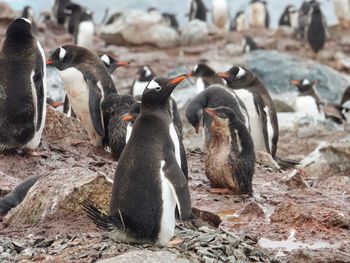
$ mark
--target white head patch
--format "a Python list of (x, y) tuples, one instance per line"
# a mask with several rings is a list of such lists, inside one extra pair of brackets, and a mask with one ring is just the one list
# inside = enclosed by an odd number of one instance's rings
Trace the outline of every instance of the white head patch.
[(147, 89), (152, 90), (160, 87), (160, 86), (155, 80), (151, 80), (153, 81), (149, 82), (148, 86), (147, 84)]
[(65, 57), (67, 52), (64, 48), (60, 47), (59, 50), (60, 48), (59, 55), (59, 59), (61, 60), (65, 58), (63, 57)]
[(239, 67), (238, 68), (239, 70), (236, 76), (238, 78), (240, 78), (246, 75), (246, 72), (243, 68)]
[(198, 68), (198, 64), (196, 64), (193, 68), (193, 72), (196, 72)]
[(101, 59), (105, 64), (110, 65), (111, 64), (110, 59), (108, 56), (109, 55), (103, 54), (105, 55), (101, 56)]
[(310, 85), (311, 83), (308, 79), (304, 79), (302, 82), (302, 85)]
[(145, 72), (145, 76), (148, 77), (152, 75), (152, 72), (148, 66), (144, 66), (143, 69)]
[(23, 17), (19, 18), (21, 19), (30, 24), (31, 24), (31, 21), (28, 19)]

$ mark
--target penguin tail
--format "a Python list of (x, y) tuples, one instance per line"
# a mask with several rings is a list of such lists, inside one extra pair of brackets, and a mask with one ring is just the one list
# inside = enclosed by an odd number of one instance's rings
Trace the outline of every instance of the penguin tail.
[(89, 218), (93, 220), (93, 221), (97, 226), (97, 227), (111, 231), (117, 228), (118, 228), (119, 224), (118, 219), (107, 215), (103, 213), (97, 208), (92, 204), (90, 200), (85, 200), (82, 205), (83, 207), (84, 212), (86, 212)]
[(192, 207), (192, 210), (190, 214), (188, 219), (186, 221), (182, 221), (182, 223), (177, 225), (191, 230), (197, 230), (202, 227), (215, 228), (216, 228), (220, 225), (221, 221), (220, 217), (213, 213), (206, 211), (198, 209), (199, 208)]
[(274, 158), (282, 170), (293, 169), (297, 168), (296, 166), (300, 164), (300, 161), (289, 159), (278, 157), (277, 156)]

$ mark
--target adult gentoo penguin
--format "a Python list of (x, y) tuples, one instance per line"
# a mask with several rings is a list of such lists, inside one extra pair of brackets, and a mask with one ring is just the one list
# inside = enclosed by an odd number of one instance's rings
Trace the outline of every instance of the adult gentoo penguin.
[(201, 0), (189, 0), (189, 14), (188, 12), (189, 21), (196, 19), (204, 21), (208, 20), (207, 19), (207, 9), (203, 1)]
[(243, 32), (246, 28), (246, 17), (245, 12), (241, 10), (242, 11), (238, 11), (234, 18), (231, 22), (230, 30), (232, 31)]
[(249, 6), (250, 4), (250, 25), (251, 27), (260, 28), (269, 28), (270, 18), (267, 8), (266, 3), (266, 1), (260, 0), (251, 0)]
[(164, 245), (173, 237), (175, 226), (175, 209), (177, 208), (180, 220), (185, 220), (189, 217), (191, 210), (191, 201), (187, 181), (178, 164), (172, 137), (175, 131), (170, 117), (166, 110), (166, 103), (175, 87), (186, 77), (179, 76), (172, 79), (157, 78), (149, 83), (142, 96), (141, 113), (135, 122), (130, 139), (123, 152), (118, 163), (114, 178), (109, 215), (104, 215), (89, 203), (85, 202), (84, 207), (88, 214), (98, 225), (113, 231), (110, 236), (117, 241), (132, 243), (156, 243)]
[(118, 67), (127, 66), (129, 65), (129, 62), (123, 61), (121, 61), (109, 55), (105, 54), (104, 54), (100, 57), (106, 67), (110, 73), (112, 75), (114, 72)]
[(315, 2), (311, 7), (311, 12), (310, 10), (308, 25), (307, 23), (305, 34), (306, 34), (306, 38), (310, 46), (315, 53), (317, 53), (323, 48), (326, 41), (326, 29), (327, 25), (326, 24), (325, 19), (321, 10), (319, 2)]
[(152, 69), (147, 65), (143, 65), (145, 66), (141, 66), (138, 72), (138, 77), (134, 82), (132, 86), (132, 94), (134, 97), (142, 95), (144, 90), (150, 81), (154, 79), (155, 78), (155, 74)]
[(221, 78), (217, 76), (215, 71), (210, 67), (206, 64), (202, 63), (199, 63), (194, 66), (192, 70), (188, 75), (188, 77), (196, 77), (196, 84), (197, 94), (201, 92), (206, 88), (212, 84), (224, 84), (224, 83)]
[(298, 10), (292, 5), (287, 5), (279, 20), (279, 26), (285, 26), (290, 27), (296, 30), (298, 27)]
[(114, 83), (110, 75), (101, 59), (86, 48), (73, 45), (66, 45), (56, 49), (48, 59), (47, 64), (51, 64), (58, 68), (64, 83), (64, 87), (73, 110), (81, 122), (88, 133), (93, 145), (98, 146), (102, 146), (102, 139), (105, 133), (101, 105), (104, 98), (113, 93), (117, 93)]
[(212, 9), (211, 11), (213, 23), (216, 27), (220, 29), (224, 29), (228, 30), (229, 29), (230, 19), (227, 1), (225, 0), (214, 0), (212, 4)]
[(332, 0), (336, 16), (340, 25), (347, 28), (350, 26), (350, 0)]
[(250, 132), (243, 122), (237, 116), (235, 111), (239, 111), (238, 102), (233, 108), (221, 106), (216, 108), (204, 108), (205, 112), (210, 115), (212, 119), (210, 128), (211, 138), (205, 164), (206, 169), (205, 173), (214, 188), (227, 188), (231, 190), (236, 194), (252, 194), (252, 181), (255, 170), (255, 159), (254, 144)]
[(242, 53), (248, 53), (254, 50), (257, 50), (259, 48), (255, 41), (254, 41), (252, 37), (248, 36), (244, 36), (244, 39), (243, 37), (241, 45), (242, 47)]
[(55, 18), (57, 23), (61, 25), (65, 25), (64, 24), (66, 20), (66, 16), (65, 11), (66, 7), (72, 2), (69, 0), (55, 0), (54, 5), (52, 11), (53, 15)]
[(46, 118), (46, 91), (47, 87), (46, 78), (46, 74), (45, 55), (42, 47), (31, 31), (31, 22), (25, 18), (19, 18), (12, 21), (7, 28), (6, 35), (0, 54), (0, 145), (0, 149), (23, 148), (32, 153), (39, 145)]

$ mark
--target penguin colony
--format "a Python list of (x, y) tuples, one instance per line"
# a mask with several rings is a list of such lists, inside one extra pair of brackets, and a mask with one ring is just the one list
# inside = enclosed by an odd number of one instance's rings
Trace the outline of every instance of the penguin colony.
[[(23, 17), (14, 20), (8, 26), (0, 57), (0, 150), (14, 149), (36, 155), (45, 123), (46, 101), (56, 107), (62, 104), (46, 98), (46, 65), (56, 67), (61, 75), (66, 93), (65, 112), (73, 112), (89, 135), (91, 143), (96, 147), (104, 147), (118, 163), (116, 168), (108, 215), (101, 212), (88, 200), (84, 201), (83, 208), (87, 214), (97, 225), (110, 231), (110, 237), (119, 242), (142, 244), (147, 243), (166, 245), (173, 236), (177, 219), (183, 221), (191, 218), (191, 199), (188, 183), (188, 168), (180, 113), (171, 94), (180, 83), (191, 78), (195, 80), (196, 94), (186, 107), (186, 117), (197, 133), (203, 128), (205, 152), (205, 173), (211, 185), (213, 193), (253, 194), (252, 182), (255, 170), (256, 155), (262, 151), (269, 154), (285, 169), (294, 167), (298, 162), (277, 157), (277, 150), (279, 133), (277, 115), (270, 94), (260, 79), (247, 68), (235, 65), (222, 72), (217, 72), (204, 63), (195, 64), (190, 72), (171, 78), (157, 77), (149, 64), (139, 67), (138, 76), (130, 88), (130, 95), (120, 95), (112, 73), (119, 68), (130, 64), (107, 54), (97, 55), (89, 50), (93, 45), (94, 26), (91, 11), (68, 0), (56, 0), (53, 9), (55, 20), (74, 36), (74, 45), (64, 45), (54, 50), (46, 60), (43, 49), (33, 33), (34, 14), (30, 7), (24, 8)], [(303, 35), (316, 53), (324, 46), (326, 33), (324, 20), (319, 4), (313, 0), (304, 3), (299, 11), (292, 6), (287, 6), (280, 19), (280, 25), (290, 27)], [(307, 114), (317, 117), (323, 116), (341, 124), (349, 118), (350, 104), (350, 87), (345, 91), (340, 105), (322, 101), (316, 91), (317, 82), (306, 79), (290, 81), (298, 90), (298, 97), (295, 102), (295, 110), (304, 112), (307, 104)], [(26, 180), (12, 192), (0, 200), (0, 217), (23, 200), (27, 192), (41, 177), (37, 176)], [(249, 4), (250, 26), (260, 28), (269, 28), (269, 17), (266, 1), (251, 0)], [(212, 17), (214, 25), (221, 29), (229, 28), (229, 14), (226, 0), (214, 0), (212, 8)], [(190, 0), (188, 18), (206, 21), (207, 9), (201, 0)], [(244, 31), (246, 27), (245, 14), (240, 10), (231, 23), (231, 30)], [(250, 36), (245, 36), (244, 51), (248, 52), (258, 48)], [(170, 26), (179, 27), (173, 14), (163, 14)], [(15, 70), (20, 72), (15, 81), (10, 75)], [(347, 19), (343, 13), (341, 22), (346, 23)], [(334, 1), (335, 7), (342, 1)]]

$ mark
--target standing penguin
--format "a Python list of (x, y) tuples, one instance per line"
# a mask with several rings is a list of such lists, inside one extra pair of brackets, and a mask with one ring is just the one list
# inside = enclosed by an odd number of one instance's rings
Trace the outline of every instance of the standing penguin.
[(101, 59), (86, 48), (73, 45), (66, 45), (56, 49), (48, 59), (47, 64), (51, 64), (57, 68), (60, 72), (69, 101), (75, 113), (89, 135), (94, 146), (102, 146), (102, 139), (105, 133), (101, 107), (104, 98), (110, 94), (117, 93), (114, 83), (109, 73)]
[(189, 14), (188, 12), (189, 21), (196, 19), (204, 21), (208, 20), (207, 19), (207, 9), (205, 5), (202, 0), (189, 0)]
[(54, 5), (52, 9), (52, 12), (54, 17), (56, 21), (59, 25), (64, 25), (66, 21), (66, 15), (64, 9), (65, 11), (66, 7), (72, 2), (69, 0), (55, 0)]
[[(204, 109), (212, 118), (210, 130), (211, 130), (211, 138), (205, 164), (206, 169), (205, 173), (211, 183), (212, 187), (221, 189), (215, 189), (216, 194), (226, 190), (221, 188), (228, 188), (235, 194), (247, 194), (252, 195), (252, 181), (255, 170), (255, 159), (254, 144), (250, 132), (245, 125), (237, 116), (234, 110), (230, 108), (221, 106), (216, 108), (206, 108)], [(238, 103), (236, 103), (235, 111), (239, 111)]]
[(232, 21), (231, 23), (230, 30), (232, 31), (243, 32), (246, 28), (246, 16), (244, 11), (238, 11), (236, 15)]
[(290, 27), (295, 30), (298, 28), (298, 10), (292, 5), (287, 5), (279, 20), (279, 26), (285, 26)]
[(39, 145), (46, 118), (46, 92), (47, 88), (46, 77), (45, 55), (42, 47), (32, 33), (30, 20), (23, 18), (19, 18), (12, 21), (7, 28), (6, 35), (0, 54), (0, 149), (23, 148), (35, 155), (34, 151)]
[(175, 227), (175, 209), (177, 208), (180, 220), (185, 220), (189, 217), (191, 210), (191, 201), (187, 181), (178, 164), (174, 146), (172, 138), (175, 132), (170, 116), (166, 111), (166, 103), (177, 84), (184, 80), (186, 76), (181, 76), (171, 79), (157, 78), (149, 83), (142, 96), (141, 113), (135, 122), (131, 136), (121, 156), (115, 173), (109, 212), (108, 216), (103, 214), (88, 202), (84, 202), (84, 207), (90, 218), (94, 220), (97, 225), (112, 230), (111, 237), (119, 242), (136, 243), (148, 243), (166, 245), (173, 236)]
[(227, 1), (225, 0), (213, 0), (211, 14), (212, 12), (212, 17), (213, 23), (216, 27), (220, 29), (224, 29), (228, 30), (229, 28), (230, 19)]
[(270, 18), (267, 8), (266, 3), (266, 1), (260, 0), (251, 0), (249, 6), (250, 4), (250, 25), (251, 27), (260, 28), (269, 28)]
[(311, 7), (315, 2), (315, 0), (308, 1), (304, 0), (299, 10), (298, 15), (298, 30), (297, 35), (300, 39), (304, 40), (305, 38), (305, 33), (309, 18), (309, 15)]
[(258, 45), (256, 43), (253, 39), (252, 37), (248, 36), (244, 36), (243, 40), (242, 38), (242, 44), (241, 42), (242, 48), (242, 53), (248, 53), (250, 52), (258, 49)]
[(320, 6), (318, 2), (314, 2), (316, 3), (312, 4), (308, 22), (305, 33), (306, 35), (306, 39), (307, 39), (310, 46), (315, 53), (317, 53), (323, 48), (326, 41), (326, 23), (322, 12)]
[(134, 97), (142, 95), (144, 90), (150, 81), (154, 79), (155, 78), (155, 74), (152, 69), (147, 65), (143, 65), (145, 66), (141, 66), (138, 72), (138, 79), (137, 79), (133, 82), (132, 89), (132, 94)]
[(194, 66), (192, 70), (188, 75), (188, 77), (195, 77), (197, 78), (196, 83), (196, 89), (197, 89), (196, 93), (198, 94), (204, 90), (204, 89), (213, 84), (224, 84), (223, 80), (219, 77), (217, 76), (215, 71), (206, 64), (202, 63), (199, 63)]
[(338, 20), (339, 24), (344, 27), (347, 28), (350, 26), (350, 0), (332, 0), (334, 9)]

